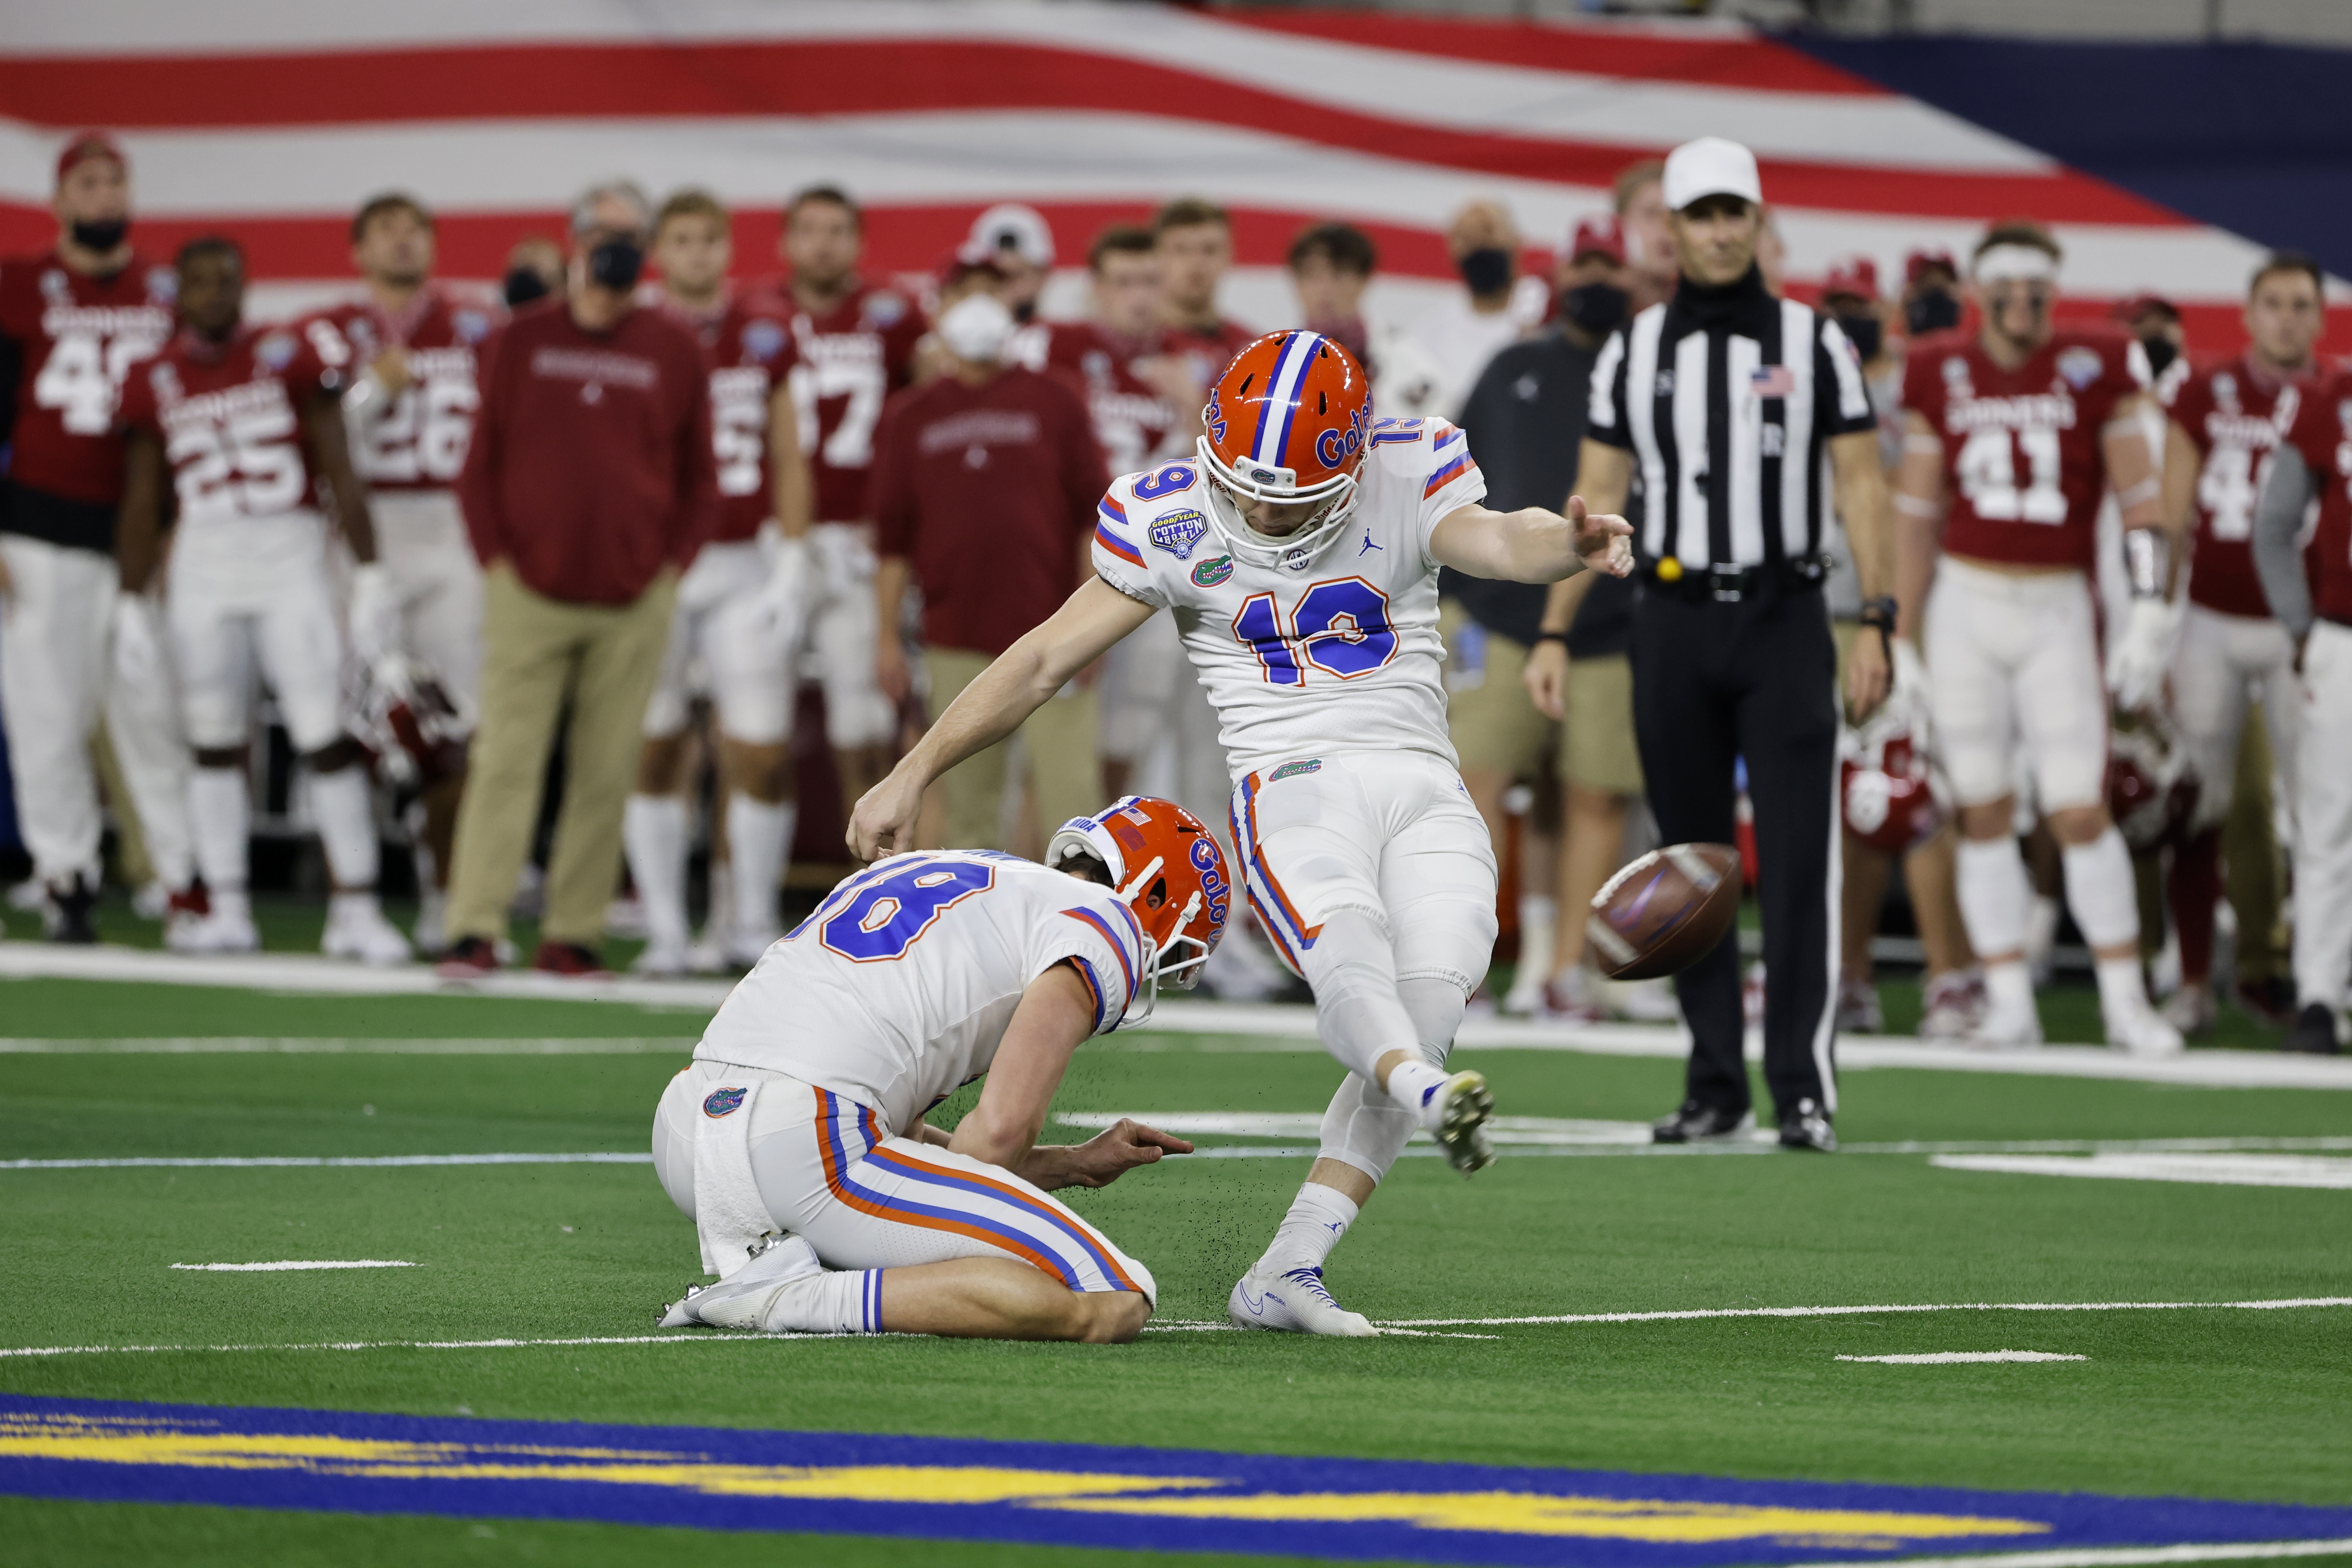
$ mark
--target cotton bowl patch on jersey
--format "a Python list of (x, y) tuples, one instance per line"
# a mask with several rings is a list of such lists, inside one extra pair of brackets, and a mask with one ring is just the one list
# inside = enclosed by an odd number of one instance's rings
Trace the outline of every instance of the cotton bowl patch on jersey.
[(1181, 560), (1189, 557), (1207, 531), (1208, 523), (1202, 513), (1194, 510), (1184, 510), (1171, 514), (1152, 523), (1148, 531), (1150, 543)]
[(779, 322), (761, 319), (752, 321), (744, 327), (740, 337), (744, 351), (752, 359), (762, 363), (772, 361), (782, 349), (785, 340), (785, 328)]
[(1231, 556), (1219, 556), (1200, 562), (1192, 569), (1191, 579), (1195, 585), (1206, 588), (1219, 586), (1232, 577), (1234, 568)]
[(2103, 360), (2097, 351), (2087, 347), (2072, 347), (2058, 355), (2057, 368), (2062, 378), (2076, 390), (2083, 390), (2099, 378), (2103, 369)]
[[(372, 1514), (573, 1520), (728, 1531), (807, 1531), (913, 1539), (1465, 1563), (1680, 1568), (2169, 1544), (2320, 1542), (2352, 1535), (2352, 1510), (2301, 1505), (1811, 1481), (1787, 1481), (848, 1433), (694, 1428), (0, 1396), (0, 1494)], [(776, 1344), (763, 1336), (688, 1333), (703, 1353), (772, 1369)]]
[(730, 1114), (740, 1107), (748, 1094), (748, 1087), (728, 1087), (715, 1090), (706, 1097), (702, 1107), (705, 1116), (716, 1119)]

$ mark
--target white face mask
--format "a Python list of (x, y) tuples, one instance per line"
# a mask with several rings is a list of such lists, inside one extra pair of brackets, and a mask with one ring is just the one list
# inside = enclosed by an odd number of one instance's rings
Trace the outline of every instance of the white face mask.
[(1009, 309), (994, 296), (978, 292), (961, 300), (940, 317), (935, 328), (943, 344), (961, 360), (977, 363), (992, 363), (1000, 359), (1016, 324)]

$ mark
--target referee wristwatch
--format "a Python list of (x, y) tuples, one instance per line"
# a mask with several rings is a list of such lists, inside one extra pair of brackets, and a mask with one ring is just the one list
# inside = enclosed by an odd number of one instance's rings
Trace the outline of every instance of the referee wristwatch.
[(1880, 595), (1863, 602), (1857, 620), (1862, 626), (1877, 630), (1881, 637), (1883, 647), (1890, 659), (1898, 610), (1896, 599), (1891, 595)]

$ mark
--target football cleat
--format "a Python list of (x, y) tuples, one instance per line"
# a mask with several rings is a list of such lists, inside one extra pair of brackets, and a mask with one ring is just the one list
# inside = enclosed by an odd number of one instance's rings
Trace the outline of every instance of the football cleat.
[(1860, 976), (1842, 973), (1838, 984), (1835, 1026), (1840, 1033), (1878, 1034), (1885, 1030), (1885, 1018), (1879, 992), (1872, 981)]
[(1973, 1047), (1989, 1049), (2023, 1049), (2038, 1047), (2045, 1042), (2042, 1026), (2030, 992), (2026, 994), (2022, 1005), (2004, 1002), (1996, 990), (1989, 991), (1976, 1026), (1967, 1042)]
[(463, 981), (481, 978), (494, 972), (500, 966), (502, 960), (497, 947), (489, 939), (479, 936), (463, 936), (448, 948), (436, 964), (436, 973), (440, 979)]
[(379, 966), (409, 963), (414, 956), (408, 939), (385, 919), (373, 895), (337, 895), (331, 900), (330, 913), (320, 942), (324, 955)]
[(1423, 1112), (1425, 1129), (1433, 1134), (1451, 1165), (1466, 1176), (1492, 1163), (1495, 1155), (1485, 1128), (1494, 1110), (1494, 1100), (1486, 1079), (1477, 1072), (1465, 1070), (1453, 1075), (1433, 1094)]
[(1252, 1271), (1236, 1283), (1229, 1298), (1229, 1319), (1241, 1328), (1343, 1337), (1371, 1337), (1379, 1332), (1363, 1315), (1342, 1309), (1325, 1288), (1320, 1268), (1300, 1268), (1270, 1277)]
[(1836, 1151), (1837, 1142), (1829, 1114), (1814, 1099), (1803, 1098), (1780, 1119), (1779, 1142), (1781, 1149), (1808, 1150), (1825, 1152)]
[(174, 951), (195, 953), (244, 953), (259, 950), (258, 933), (247, 910), (216, 906), (208, 913), (178, 926), (173, 944)]
[(597, 981), (610, 978), (610, 973), (604, 966), (600, 956), (594, 950), (583, 944), (542, 940), (535, 952), (531, 966), (535, 971), (568, 979)]
[(1923, 1040), (1963, 1040), (1974, 1032), (1983, 1003), (1980, 980), (1961, 970), (1929, 977), (1923, 990), (1923, 1016), (1916, 1034)]
[(643, 977), (662, 978), (681, 977), (689, 972), (688, 950), (665, 942), (649, 942), (630, 964), (630, 973)]
[(1742, 1138), (1754, 1131), (1755, 1122), (1752, 1109), (1734, 1112), (1687, 1099), (1676, 1112), (1652, 1123), (1653, 1142), (1673, 1144), (1721, 1142)]
[(2305, 1005), (2279, 1047), (2283, 1051), (2320, 1055), (2336, 1055), (2342, 1050), (2335, 1012), (2325, 1003), (2316, 1001)]
[(2168, 998), (2160, 1011), (2163, 1018), (2186, 1038), (2201, 1037), (2210, 1032), (2218, 1021), (2218, 1005), (2210, 984), (2183, 984)]
[(783, 1292), (795, 1284), (823, 1275), (824, 1269), (811, 1243), (799, 1236), (787, 1236), (765, 1247), (730, 1278), (708, 1287), (689, 1287), (684, 1298), (667, 1306), (657, 1327), (675, 1328), (698, 1324), (719, 1328), (765, 1329), (765, 1320)]
[(94, 944), (98, 939), (93, 918), (98, 894), (89, 879), (78, 873), (68, 882), (50, 884), (47, 889), (47, 901), (44, 915), (45, 937), (51, 943), (72, 945)]
[(2131, 1005), (2105, 1012), (2105, 1020), (2108, 1047), (2137, 1058), (2161, 1058), (2179, 1055), (2186, 1047), (2179, 1030), (2142, 1000)]

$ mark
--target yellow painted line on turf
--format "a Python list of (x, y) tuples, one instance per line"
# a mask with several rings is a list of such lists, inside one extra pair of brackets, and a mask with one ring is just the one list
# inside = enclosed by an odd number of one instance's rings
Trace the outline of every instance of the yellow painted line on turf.
[(173, 1263), (169, 1267), (175, 1270), (212, 1272), (264, 1272), (399, 1268), (419, 1267), (414, 1262), (394, 1260), (359, 1259), (355, 1260), (285, 1260), (237, 1263)]
[(2085, 1354), (2004, 1350), (1990, 1352), (1948, 1352), (1874, 1355), (1838, 1354), (1833, 1359), (1840, 1362), (1906, 1365), (1926, 1365), (2005, 1363), (2082, 1363), (2091, 1359)]
[(2264, 1310), (2352, 1307), (2352, 1297), (2317, 1297), (2210, 1301), (2063, 1302), (1902, 1304), (1744, 1308), (1467, 1318), (1434, 1318), (1382, 1321), (1381, 1327), (1472, 1327), (1700, 1321), (1738, 1319), (1794, 1319), (1877, 1314), (1908, 1314), (1968, 1311), (2074, 1312), (2238, 1310)]
[(1854, 1568), (1865, 1562), (1876, 1568), (2137, 1568), (2170, 1563), (2265, 1560), (2352, 1553), (2352, 1538), (2263, 1542), (2214, 1542), (2145, 1548), (2101, 1548), (1939, 1558), (1876, 1558), (1815, 1564), (1813, 1568)]

